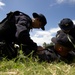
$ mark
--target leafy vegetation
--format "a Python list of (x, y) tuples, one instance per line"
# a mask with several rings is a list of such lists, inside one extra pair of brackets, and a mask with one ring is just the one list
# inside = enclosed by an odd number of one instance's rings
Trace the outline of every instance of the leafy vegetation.
[(60, 61), (62, 62), (53, 62), (49, 63), (45, 62), (38, 62), (38, 58), (35, 59), (35, 61), (32, 57), (24, 56), (21, 51), (19, 56), (17, 56), (17, 58), (11, 60), (7, 60), (5, 57), (4, 59), (0, 61), (0, 75), (75, 75), (75, 63), (73, 62), (72, 64), (68, 64), (64, 62)]

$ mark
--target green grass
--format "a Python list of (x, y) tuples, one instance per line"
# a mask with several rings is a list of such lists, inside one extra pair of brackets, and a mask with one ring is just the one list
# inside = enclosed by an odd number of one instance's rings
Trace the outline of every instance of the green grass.
[(14, 60), (6, 61), (8, 60), (4, 60), (0, 62), (0, 75), (75, 75), (75, 64), (71, 65), (67, 64), (63, 62), (57, 63), (49, 63), (45, 62), (39, 63), (36, 61), (32, 62), (34, 61), (29, 60), (28, 62), (26, 61), (27, 62), (23, 61), (25, 62), (18, 60), (20, 61), (15, 62)]
[(34, 61), (31, 56), (30, 58), (27, 57), (22, 55), (22, 54), (20, 55), (16, 58), (11, 60), (8, 60), (4, 58), (4, 59), (0, 61), (0, 75), (75, 75), (75, 63), (73, 62), (72, 64), (68, 64), (64, 62), (60, 61), (62, 62), (54, 62), (50, 63), (44, 62), (38, 62), (38, 59), (37, 59)]

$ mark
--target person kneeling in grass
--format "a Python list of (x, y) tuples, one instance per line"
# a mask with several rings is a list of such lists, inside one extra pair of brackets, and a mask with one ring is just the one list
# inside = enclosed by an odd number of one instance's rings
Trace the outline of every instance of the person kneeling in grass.
[[(61, 60), (69, 63), (72, 61), (75, 56), (75, 53), (73, 51), (74, 47), (72, 43), (73, 41), (74, 43), (74, 39), (70, 36), (68, 36), (64, 33), (60, 33), (60, 34), (56, 36), (58, 37), (54, 37), (50, 40), (53, 42), (53, 45), (48, 47), (47, 49), (40, 51), (38, 51), (38, 55), (41, 61), (45, 61), (49, 62), (57, 60)], [(70, 42), (70, 40), (71, 40), (71, 41)]]

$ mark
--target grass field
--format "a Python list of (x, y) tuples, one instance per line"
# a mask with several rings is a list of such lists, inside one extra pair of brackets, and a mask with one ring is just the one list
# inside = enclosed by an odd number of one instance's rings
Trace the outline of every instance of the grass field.
[(17, 58), (20, 58), (16, 60), (16, 58), (8, 61), (8, 60), (4, 58), (4, 59), (0, 61), (0, 75), (75, 75), (75, 63), (73, 62), (72, 64), (68, 64), (64, 62), (60, 61), (62, 62), (51, 62), (53, 63), (41, 62), (41, 63), (37, 61), (39, 59), (34, 60), (36, 61), (32, 60), (32, 58), (28, 58), (23, 56), (24, 55), (21, 55)]

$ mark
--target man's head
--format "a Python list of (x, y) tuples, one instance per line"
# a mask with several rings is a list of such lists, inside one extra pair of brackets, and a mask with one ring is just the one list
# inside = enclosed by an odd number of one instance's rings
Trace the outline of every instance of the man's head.
[(63, 31), (68, 33), (74, 26), (74, 24), (71, 19), (67, 18), (65, 18), (61, 20), (59, 24), (59, 26)]
[[(55, 50), (60, 54), (63, 56), (66, 56), (68, 53), (70, 51), (74, 48), (72, 44), (69, 40), (67, 35), (64, 33), (60, 33), (57, 37), (53, 37), (51, 40), (55, 45)], [(69, 35), (70, 40), (74, 43), (74, 39), (70, 36)]]
[(46, 17), (42, 14), (33, 13), (33, 17), (40, 21), (41, 23), (41, 29), (44, 30), (45, 30), (45, 26), (47, 23)]

